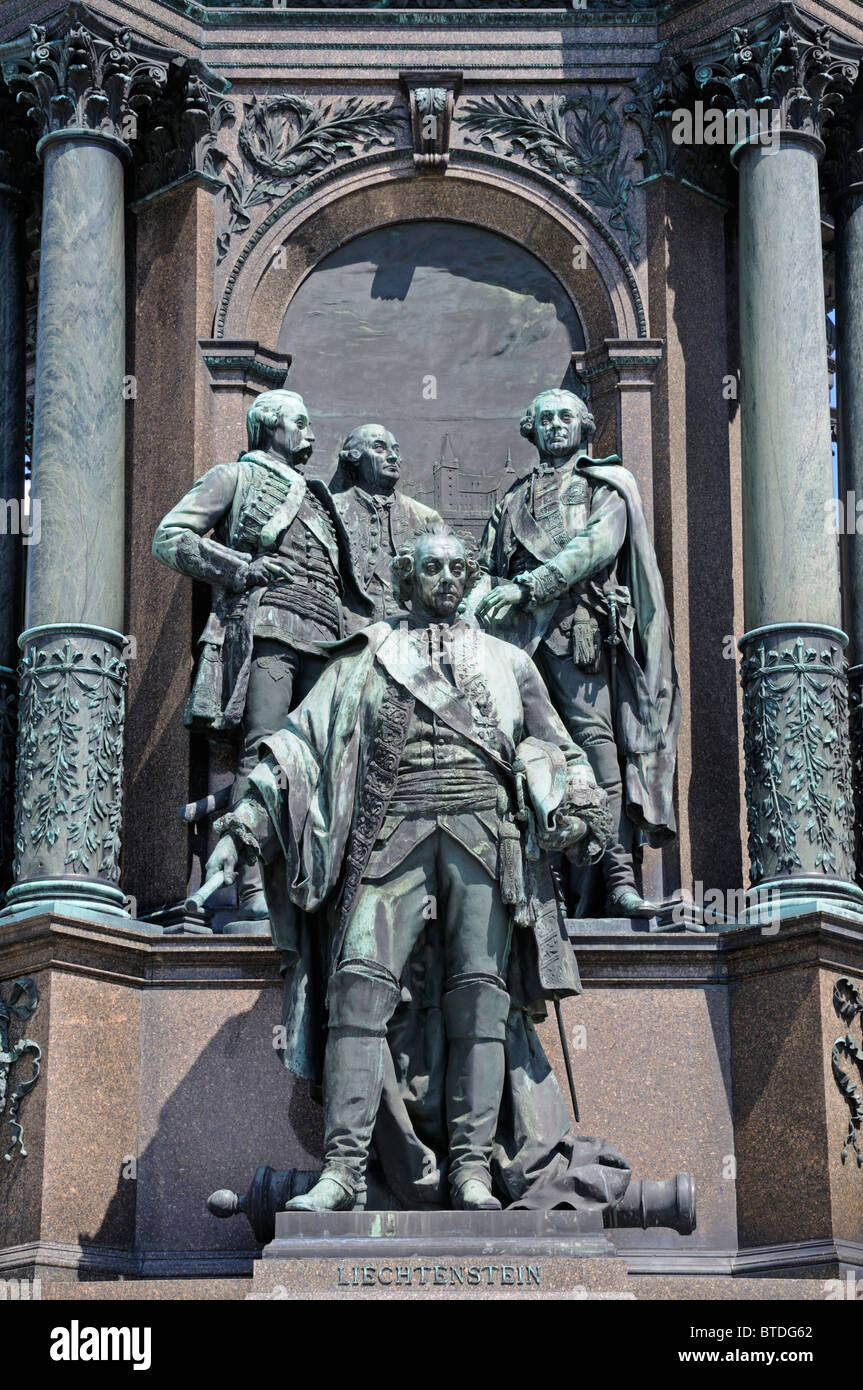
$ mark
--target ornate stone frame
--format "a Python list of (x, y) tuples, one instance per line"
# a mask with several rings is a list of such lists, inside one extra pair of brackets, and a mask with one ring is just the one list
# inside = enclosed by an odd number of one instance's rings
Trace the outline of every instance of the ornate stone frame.
[[(622, 342), (659, 349), (647, 336), (646, 311), (630, 260), (618, 241), (587, 204), (552, 179), (482, 151), (454, 150), (446, 175), (417, 174), (409, 150), (382, 150), (307, 181), (276, 204), (238, 253), (217, 299), (212, 337), (205, 349), (211, 354), (220, 340), (272, 347), (277, 342), (287, 304), (308, 275), (326, 256), (360, 235), (391, 223), (432, 219), (469, 223), (525, 245), (554, 275), (568, 295), (584, 329), (588, 351), (607, 352), (610, 345)], [(241, 437), (246, 398), (241, 391), (221, 390), (214, 402), (217, 436), (224, 430)], [(597, 400), (603, 437), (626, 448), (621, 432), (625, 415), (614, 398)], [(650, 496), (652, 467), (649, 432), (645, 457), (645, 435), (639, 430), (637, 475)], [(585, 251), (583, 266), (575, 253), (579, 246)]]

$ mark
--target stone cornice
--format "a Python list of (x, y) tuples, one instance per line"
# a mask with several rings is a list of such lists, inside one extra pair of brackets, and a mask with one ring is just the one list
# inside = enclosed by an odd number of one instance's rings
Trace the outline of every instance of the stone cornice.
[[(814, 912), (781, 921), (775, 935), (756, 926), (715, 932), (601, 932), (602, 923), (592, 922), (589, 934), (570, 922), (571, 938), (585, 983), (594, 988), (610, 986), (702, 988), (706, 985), (724, 985), (774, 971), (815, 967), (863, 977), (863, 919)], [(242, 989), (280, 986), (279, 953), (262, 937), (145, 935), (133, 929), (47, 913), (0, 924), (0, 981), (52, 968), (136, 987), (192, 988), (209, 985)]]

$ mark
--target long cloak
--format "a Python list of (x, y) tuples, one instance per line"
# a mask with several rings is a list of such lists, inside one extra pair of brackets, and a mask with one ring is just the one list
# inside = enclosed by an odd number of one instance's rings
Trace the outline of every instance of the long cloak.
[[(275, 943), (283, 953), (285, 984), (283, 1012), (285, 1067), (315, 1084), (320, 1082), (326, 1023), (326, 985), (337, 963), (351, 879), (352, 840), (366, 817), (382, 814), (369, 791), (369, 777), (383, 717), (394, 688), (391, 667), (411, 682), (411, 672), (381, 648), (393, 634), (394, 623), (385, 621), (338, 645), (333, 661), (309, 697), (289, 716), (285, 728), (264, 743), (265, 754), (251, 780), (269, 815), (272, 839), (264, 857), (264, 879)], [(506, 1082), (492, 1162), (494, 1184), (507, 1205), (578, 1208), (597, 1212), (621, 1200), (631, 1172), (622, 1156), (604, 1140), (573, 1135), (562, 1096), (533, 1026), (546, 1012), (532, 932), (515, 929), (507, 983), (512, 1001), (506, 1036)], [(442, 951), (431, 949), (437, 924), (430, 922), (419, 940), (402, 977), (402, 997), (390, 1024), (386, 1077), (373, 1145), (390, 1201), (407, 1208), (447, 1205), (444, 1089), (446, 1046), (440, 1003), (444, 985)], [(498, 658), (494, 695), (501, 720), (499, 756), (503, 763), (507, 743), (526, 735), (557, 742), (578, 758), (530, 660), (494, 638), (475, 634)], [(436, 712), (470, 737), (464, 701), (424, 688), (423, 699), (437, 703)], [(573, 960), (572, 985), (559, 993), (581, 990)]]

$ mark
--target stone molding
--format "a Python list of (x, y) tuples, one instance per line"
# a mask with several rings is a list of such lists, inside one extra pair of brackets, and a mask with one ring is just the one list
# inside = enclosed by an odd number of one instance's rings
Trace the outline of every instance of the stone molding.
[[(714, 932), (652, 932), (638, 931), (579, 934), (579, 922), (569, 922), (570, 935), (584, 981), (593, 989), (611, 986), (701, 988), (728, 984), (781, 970), (815, 967), (863, 978), (863, 918), (837, 912), (813, 911), (782, 920), (778, 933), (753, 925)], [(0, 920), (0, 979), (13, 979), (25, 973), (36, 978), (41, 970), (58, 970), (134, 988), (281, 989), (279, 954), (264, 937), (145, 935), (132, 922), (119, 924), (77, 918), (71, 909), (66, 913), (47, 912)]]
[(238, 390), (255, 393), (259, 391), (281, 389), (285, 386), (293, 356), (264, 348), (256, 341), (220, 339), (202, 340), (198, 343), (209, 375), (211, 388), (215, 391)]

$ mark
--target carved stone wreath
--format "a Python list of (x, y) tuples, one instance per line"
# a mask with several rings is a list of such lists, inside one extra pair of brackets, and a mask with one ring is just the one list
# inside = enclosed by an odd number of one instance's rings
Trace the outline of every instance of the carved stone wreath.
[(380, 99), (369, 100), (358, 96), (321, 100), (289, 94), (259, 101), (254, 96), (248, 104), (237, 138), (243, 163), (229, 161), (223, 173), (230, 210), (228, 227), (218, 240), (219, 260), (224, 258), (233, 235), (245, 231), (251, 223), (249, 210), (284, 195), (291, 187), (333, 163), (363, 154), (375, 146), (393, 145), (397, 128), (408, 120), (403, 106)]
[(606, 91), (592, 90), (582, 93), (529, 100), (518, 95), (479, 98), (463, 104), (459, 113), (461, 129), (471, 132), (466, 141), (507, 157), (520, 157), (533, 167), (543, 170), (562, 183), (574, 182), (579, 193), (594, 207), (608, 212), (610, 225), (625, 234), (631, 254), (636, 251), (641, 239), (627, 207), (633, 182), (626, 169), (626, 157), (622, 151), (623, 123)]

